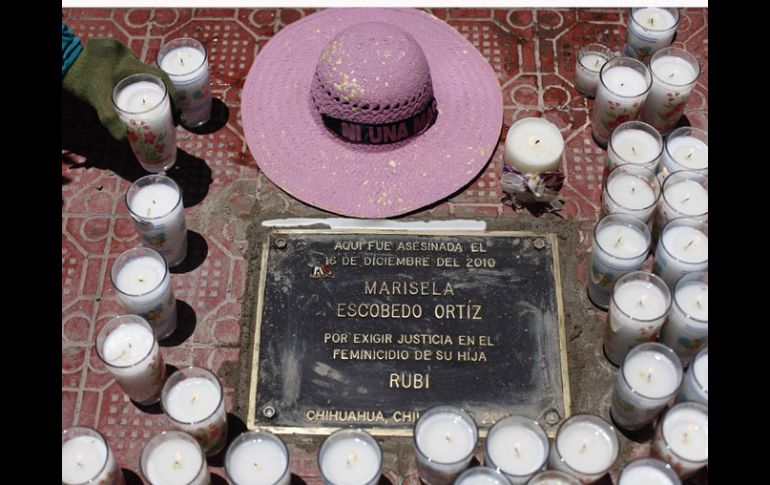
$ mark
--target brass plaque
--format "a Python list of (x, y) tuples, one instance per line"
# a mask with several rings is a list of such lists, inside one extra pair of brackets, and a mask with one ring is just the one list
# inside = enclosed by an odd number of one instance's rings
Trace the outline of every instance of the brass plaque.
[(436, 404), (460, 405), (472, 414), (483, 431), (503, 416), (519, 413), (539, 420), (551, 434), (570, 411), (557, 235), (522, 232), (467, 232), (463, 233), (378, 231), (274, 230), (267, 236), (262, 253), (247, 425), (250, 429), (261, 427), (279, 433), (325, 434), (341, 427), (362, 427), (377, 435), (409, 435), (420, 412)]

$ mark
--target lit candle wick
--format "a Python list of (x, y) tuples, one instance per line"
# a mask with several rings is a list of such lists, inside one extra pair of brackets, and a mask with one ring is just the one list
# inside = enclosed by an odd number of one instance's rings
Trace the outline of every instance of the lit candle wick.
[(685, 432), (683, 435), (682, 439), (682, 443), (685, 444), (689, 443), (688, 442), (689, 435), (688, 432)]
[(635, 193), (635, 182), (632, 182), (631, 187), (631, 192), (632, 194)]
[(595, 62), (595, 66), (593, 66), (597, 68), (600, 67), (600, 59), (596, 59)]
[(695, 151), (695, 148), (690, 148), (688, 155), (687, 154), (685, 158), (690, 159), (693, 155)]
[(582, 454), (586, 451), (586, 448), (587, 446), (585, 442), (582, 445), (581, 449), (580, 449), (579, 453)]
[(688, 250), (691, 245), (696, 241), (697, 237), (695, 238), (693, 238), (684, 248), (685, 251)]
[(84, 458), (82, 453), (78, 453), (76, 456), (76, 459), (77, 465), (79, 468), (83, 468), (84, 466), (83, 462), (82, 464), (83, 458)]
[(688, 196), (683, 199), (682, 199), (681, 203), (686, 203), (690, 200), (690, 196), (688, 194)]
[(696, 302), (695, 302), (698, 308), (702, 308), (701, 300), (702, 301), (704, 296), (700, 295), (696, 298)]
[(450, 442), (452, 441), (451, 434), (450, 432), (446, 432), (445, 437), (446, 440)]
[(347, 467), (351, 467), (353, 462), (357, 461), (357, 454), (355, 453), (350, 453), (347, 458), (346, 463)]
[(623, 237), (622, 236), (618, 238), (618, 239), (614, 245), (616, 248), (620, 245), (623, 239)]
[(180, 64), (180, 65), (184, 66), (184, 63), (183, 58), (181, 54), (182, 53), (178, 53), (178, 57)]
[(191, 401), (192, 404), (195, 404), (199, 399), (199, 394), (195, 393), (197, 394), (193, 394)]
[(667, 78), (667, 79), (671, 79), (676, 75), (676, 71), (673, 71)]
[(655, 23), (655, 18), (657, 15), (656, 13), (656, 16), (652, 16), (647, 19), (648, 24), (652, 27)]
[(180, 453), (177, 453), (176, 452), (174, 461), (173, 466), (174, 469), (178, 469), (182, 467), (182, 457)]
[(650, 368), (648, 370), (647, 379), (647, 383), (650, 383), (652, 378), (653, 370), (654, 369)]
[(646, 293), (645, 295), (642, 295), (638, 303), (638, 306), (643, 307), (644, 307), (644, 299), (645, 301), (647, 297)]
[(254, 470), (259, 471), (261, 470), (261, 467), (259, 463), (255, 462), (253, 465)]
[(633, 155), (636, 155), (637, 154), (637, 150), (636, 150), (635, 146), (631, 146), (631, 148)]
[(146, 97), (143, 96), (142, 99), (142, 103), (143, 105), (146, 104)]
[(517, 457), (520, 457), (519, 449), (519, 445), (517, 443), (514, 447), (514, 452)]

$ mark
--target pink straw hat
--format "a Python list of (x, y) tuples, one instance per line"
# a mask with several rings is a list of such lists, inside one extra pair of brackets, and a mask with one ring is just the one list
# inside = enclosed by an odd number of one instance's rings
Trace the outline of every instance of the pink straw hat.
[(503, 109), (500, 87), (494, 71), (474, 47), (452, 27), (429, 14), (415, 9), (330, 9), (313, 14), (286, 27), (268, 43), (254, 61), (245, 84), (242, 97), (242, 117), (247, 143), (262, 172), (274, 183), (295, 198), (327, 211), (352, 217), (383, 218), (408, 213), (448, 197), (470, 182), (485, 166), (495, 150), (501, 130)]

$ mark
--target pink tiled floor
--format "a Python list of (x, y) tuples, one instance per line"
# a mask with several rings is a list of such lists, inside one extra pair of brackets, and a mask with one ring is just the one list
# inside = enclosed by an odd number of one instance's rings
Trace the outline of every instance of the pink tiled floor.
[[(82, 40), (108, 35), (124, 42), (145, 62), (152, 63), (161, 44), (175, 37), (192, 36), (206, 43), (210, 56), (213, 94), (229, 108), (229, 122), (216, 132), (200, 136), (178, 127), (178, 147), (191, 156), (171, 171), (185, 191), (187, 227), (198, 234), (204, 261), (191, 271), (173, 276), (176, 297), (190, 307), (196, 323), (194, 333), (179, 344), (162, 348), (166, 362), (178, 367), (194, 364), (219, 372), (224, 365), (237, 365), (239, 357), (239, 323), (246, 268), (244, 254), (249, 211), (255, 200), (292, 215), (301, 204), (280, 191), (261, 175), (246, 146), (240, 120), (240, 91), (254, 56), (278, 30), (314, 10), (310, 9), (63, 9), (62, 18)], [(65, 109), (64, 125), (79, 126), (61, 148), (72, 151), (62, 162), (62, 265), (62, 426), (89, 425), (105, 433), (123, 468), (137, 474), (140, 449), (153, 433), (171, 427), (167, 417), (139, 410), (124, 396), (97, 358), (92, 344), (98, 327), (121, 311), (109, 281), (109, 270), (117, 254), (138, 242), (122, 198), (131, 181), (142, 175), (125, 144), (112, 143), (89, 114)], [(512, 121), (541, 113), (560, 127), (567, 143), (563, 216), (578, 221), (597, 221), (605, 153), (592, 140), (589, 114), (592, 103), (574, 89), (575, 55), (582, 44), (599, 41), (621, 51), (628, 11), (613, 9), (554, 9), (532, 10), (435, 9), (431, 12), (457, 29), (478, 48), (498, 73), (505, 105), (503, 139)], [(517, 217), (509, 207), (502, 205), (499, 178), (502, 166), (502, 142), (484, 173), (462, 193), (430, 210), (431, 217)], [(697, 55), (703, 70), (685, 114), (694, 126), (708, 129), (708, 37), (707, 10), (684, 9), (675, 44)], [(293, 449), (292, 470), (309, 483), (318, 483), (313, 452)], [(413, 471), (401, 476), (389, 470), (387, 474), (394, 484), (415, 481)], [(585, 268), (587, 244), (582, 244), (579, 266)], [(228, 404), (234, 401), (236, 389), (226, 385)], [(212, 466), (213, 474), (225, 476), (221, 467)], [(214, 211), (224, 200), (230, 209)]]

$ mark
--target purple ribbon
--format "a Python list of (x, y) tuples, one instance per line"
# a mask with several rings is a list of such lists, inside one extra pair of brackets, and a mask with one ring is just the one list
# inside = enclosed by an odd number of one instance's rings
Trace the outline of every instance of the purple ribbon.
[(504, 165), (501, 183), (504, 192), (511, 196), (513, 203), (518, 206), (530, 203), (545, 203), (549, 205), (555, 210), (559, 210), (564, 206), (558, 198), (564, 182), (565, 176), (563, 172), (557, 171), (552, 171), (535, 174), (523, 173), (511, 166)]

